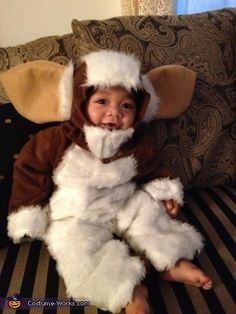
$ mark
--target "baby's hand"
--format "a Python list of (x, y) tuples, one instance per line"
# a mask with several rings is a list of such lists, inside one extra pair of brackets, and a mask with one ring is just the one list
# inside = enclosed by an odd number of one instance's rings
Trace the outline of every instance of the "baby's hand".
[(176, 217), (179, 213), (181, 208), (180, 204), (178, 203), (172, 199), (170, 200), (166, 200), (165, 199), (164, 204), (166, 211), (167, 214), (172, 217)]

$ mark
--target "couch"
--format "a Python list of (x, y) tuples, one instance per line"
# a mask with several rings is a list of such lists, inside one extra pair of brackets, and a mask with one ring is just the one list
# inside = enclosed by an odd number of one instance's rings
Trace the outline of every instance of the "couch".
[[(236, 310), (235, 304), (236, 294), (235, 276), (236, 272), (235, 257), (236, 253), (234, 241), (235, 237), (236, 185), (236, 126), (236, 9), (232, 8), (190, 15), (174, 16), (134, 16), (116, 17), (105, 20), (72, 21), (72, 33), (61, 36), (44, 37), (28, 43), (14, 47), (0, 48), (0, 73), (18, 64), (35, 60), (49, 60), (66, 65), (70, 59), (76, 64), (80, 56), (90, 51), (105, 48), (125, 51), (136, 55), (142, 62), (143, 71), (165, 64), (180, 64), (197, 71), (197, 80), (194, 94), (190, 105), (186, 112), (176, 119), (156, 121), (151, 122), (151, 129), (155, 133), (157, 151), (164, 164), (180, 177), (186, 190), (185, 203), (180, 218), (194, 224), (205, 238), (205, 249), (194, 261), (208, 272), (214, 280), (214, 288), (208, 292), (182, 284), (163, 282), (158, 278), (158, 274), (153, 268), (145, 280), (150, 292), (150, 300), (155, 314), (190, 314), (195, 313), (234, 314)], [(48, 307), (27, 307), (27, 300), (67, 300), (63, 280), (57, 276), (54, 259), (49, 257), (46, 247), (41, 241), (25, 242), (15, 245), (7, 238), (6, 223), (8, 203), (11, 191), (13, 164), (23, 145), (38, 131), (48, 126), (48, 124), (37, 125), (21, 117), (10, 103), (2, 85), (0, 87), (0, 247), (0, 309), (9, 310), (7, 298), (17, 294), (16, 300), (21, 300), (21, 308), (9, 311), (17, 313), (47, 313)], [(75, 307), (72, 302), (50, 308), (50, 313), (83, 313), (87, 314), (104, 313), (100, 310), (82, 303)]]

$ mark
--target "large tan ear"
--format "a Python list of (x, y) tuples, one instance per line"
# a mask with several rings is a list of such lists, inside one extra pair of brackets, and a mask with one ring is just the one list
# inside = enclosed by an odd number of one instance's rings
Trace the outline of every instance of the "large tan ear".
[(165, 65), (153, 69), (149, 71), (146, 75), (152, 84), (155, 92), (159, 99), (159, 104), (157, 108), (157, 114), (156, 118), (159, 119), (176, 118), (186, 110), (190, 103), (193, 93), (195, 85), (196, 79), (196, 73), (193, 71), (183, 66), (179, 65)]
[(7, 71), (0, 74), (0, 81), (4, 88), (7, 96), (14, 106), (17, 111), (24, 117), (36, 123), (42, 123), (54, 121), (62, 121), (70, 118), (73, 89), (73, 67), (71, 63), (67, 68), (57, 63), (46, 61), (34, 61), (16, 66)]

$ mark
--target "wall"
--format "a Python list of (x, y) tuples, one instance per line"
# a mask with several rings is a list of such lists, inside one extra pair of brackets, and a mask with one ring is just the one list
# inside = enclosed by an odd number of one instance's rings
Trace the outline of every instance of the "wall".
[(0, 47), (15, 46), (13, 45), (22, 44), (31, 40), (50, 35), (60, 35), (72, 32), (71, 31), (71, 20), (74, 18), (81, 20), (92, 19), (102, 19), (121, 15), (121, 7), (120, 0), (0, 0)]

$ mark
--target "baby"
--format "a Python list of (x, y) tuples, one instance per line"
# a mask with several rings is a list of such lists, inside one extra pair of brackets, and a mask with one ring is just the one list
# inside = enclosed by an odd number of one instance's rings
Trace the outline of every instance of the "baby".
[[(64, 114), (64, 122), (58, 126), (45, 129), (30, 140), (21, 152), (15, 164), (13, 189), (10, 204), (11, 213), (8, 218), (8, 234), (15, 242), (19, 242), (24, 236), (43, 239), (47, 243), (49, 251), (56, 261), (58, 272), (64, 279), (68, 295), (76, 300), (85, 299), (101, 308), (116, 312), (125, 307), (126, 313), (150, 313), (147, 291), (141, 284), (146, 272), (143, 261), (138, 256), (131, 256), (129, 246), (139, 254), (145, 254), (147, 258), (162, 275), (163, 279), (178, 281), (207, 289), (212, 288), (212, 282), (209, 276), (190, 262), (196, 252), (200, 251), (203, 245), (201, 236), (193, 227), (170, 218), (166, 211), (174, 217), (183, 201), (182, 185), (178, 179), (161, 178), (162, 170), (156, 159), (154, 139), (145, 122), (155, 118), (158, 101), (150, 81), (140, 73), (140, 64), (134, 57), (113, 51), (98, 51), (86, 55), (73, 75), (73, 68), (69, 66), (61, 84), (66, 86), (62, 94), (66, 95), (60, 109)], [(73, 80), (73, 100), (66, 96)], [(113, 239), (114, 233), (127, 242)], [(162, 203), (166, 200), (166, 210)]]
[[(133, 126), (135, 122), (136, 110), (137, 110), (135, 97), (124, 88), (118, 86), (95, 91), (90, 98), (85, 108), (86, 117), (91, 124), (110, 130), (128, 129)], [(179, 259), (174, 267), (161, 273), (161, 278), (171, 281), (176, 281), (188, 284), (205, 289), (210, 289), (212, 286), (212, 282), (209, 276), (204, 273), (203, 271), (186, 259)], [(147, 290), (144, 285), (139, 285), (134, 289), (133, 298), (133, 302), (131, 302), (125, 307), (126, 313), (137, 313), (141, 314), (152, 313), (149, 307)], [(170, 216), (174, 217), (179, 213), (180, 206), (176, 201), (172, 200), (163, 201), (167, 212)]]

